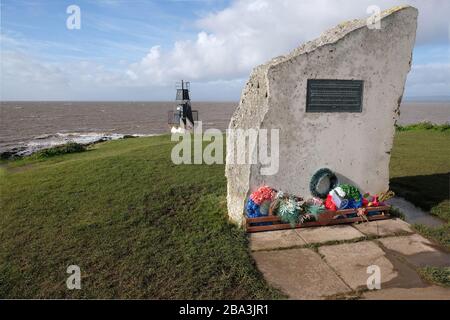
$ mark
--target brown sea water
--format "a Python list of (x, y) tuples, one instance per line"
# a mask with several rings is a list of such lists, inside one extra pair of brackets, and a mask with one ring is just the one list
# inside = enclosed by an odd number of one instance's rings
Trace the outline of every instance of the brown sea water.
[[(43, 142), (50, 139), (57, 140), (64, 136), (75, 137), (81, 135), (88, 140), (90, 136), (134, 134), (142, 135), (171, 133), (168, 124), (168, 112), (174, 110), (175, 102), (39, 102), (1, 102), (0, 115), (1, 119), (0, 138), (0, 152), (32, 141), (36, 143)], [(203, 123), (203, 128), (217, 128), (222, 130), (226, 128), (237, 103), (233, 102), (193, 102), (193, 109), (199, 111), (199, 118)]]
[[(96, 135), (110, 134), (114, 135), (133, 134), (143, 135), (169, 133), (168, 118), (168, 112), (174, 110), (175, 102), (1, 102), (0, 115), (1, 119), (0, 138), (0, 151), (33, 142), (38, 144), (52, 138), (71, 137), (82, 135), (87, 139)], [(450, 122), (450, 102), (402, 102), (399, 124), (415, 123), (422, 121), (429, 121), (435, 123), (441, 123)], [(193, 102), (193, 109), (199, 111), (199, 118), (203, 123), (203, 128), (214, 128), (225, 130), (238, 102)]]

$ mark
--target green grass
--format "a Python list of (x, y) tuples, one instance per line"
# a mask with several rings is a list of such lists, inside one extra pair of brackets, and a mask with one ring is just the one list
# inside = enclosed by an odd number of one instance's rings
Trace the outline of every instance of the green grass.
[(449, 249), (450, 249), (450, 223), (447, 222), (441, 226), (437, 227), (431, 227), (421, 224), (417, 224), (413, 226), (416, 231), (417, 231), (424, 236), (437, 242), (443, 245)]
[(430, 282), (447, 287), (450, 287), (450, 267), (427, 267), (419, 269), (419, 272), (422, 276), (423, 277)]
[[(277, 298), (281, 295), (266, 284), (251, 258), (244, 232), (226, 221), (226, 186), (223, 165), (201, 165), (179, 166), (171, 164), (170, 153), (173, 144), (168, 136), (115, 141), (99, 144), (85, 152), (56, 156), (45, 159), (30, 158), (4, 163), (1, 172), (0, 253), (0, 298), (194, 298), (230, 299)], [(82, 290), (66, 290), (66, 268), (72, 264), (80, 265), (82, 275)]]
[[(173, 144), (168, 136), (120, 140), (93, 145), (85, 152), (1, 162), (0, 173), (1, 199), (0, 224), (0, 298), (194, 298), (231, 299), (280, 298), (282, 294), (267, 285), (257, 270), (249, 253), (247, 239), (243, 231), (228, 223), (226, 215), (226, 184), (223, 165), (200, 165), (178, 166), (171, 164), (170, 155)], [(450, 169), (450, 134), (429, 129), (397, 132), (391, 161), (392, 187), (398, 194), (448, 221), (448, 177)], [(82, 290), (66, 290), (66, 268), (73, 263), (79, 265), (82, 273)], [(449, 228), (440, 230), (432, 229), (431, 237), (440, 237), (442, 243), (448, 242)]]
[(450, 131), (422, 130), (411, 130), (405, 131), (397, 132), (394, 142), (394, 147), (392, 151), (390, 170), (391, 177), (390, 181), (390, 185), (397, 195), (403, 197), (417, 206), (447, 222), (443, 226), (434, 228), (423, 225), (416, 225), (416, 230), (428, 237), (450, 248), (450, 202), (449, 198), (450, 172)]
[(406, 218), (404, 212), (403, 212), (399, 209), (395, 207), (391, 207), (389, 212), (390, 216), (398, 218), (402, 220), (405, 220)]
[(400, 125), (396, 125), (396, 130), (399, 131), (407, 131), (426, 130), (431, 130), (441, 132), (449, 131), (450, 129), (450, 123), (441, 124), (441, 125), (430, 123), (432, 122), (421, 122), (419, 123), (402, 126)]
[(87, 147), (84, 145), (78, 143), (72, 142), (59, 146), (57, 146), (50, 148), (44, 149), (37, 152), (30, 157), (35, 158), (47, 158), (60, 155), (72, 153), (76, 153), (86, 151)]
[(63, 145), (57, 146), (52, 147), (40, 150), (36, 152), (30, 156), (26, 156), (24, 157), (15, 155), (11, 155), (8, 153), (4, 153), (0, 154), (0, 161), (5, 162), (4, 160), (19, 160), (24, 158), (39, 159), (44, 159), (55, 156), (72, 153), (76, 153), (86, 151), (87, 147), (86, 145), (81, 144), (73, 142), (70, 142)]

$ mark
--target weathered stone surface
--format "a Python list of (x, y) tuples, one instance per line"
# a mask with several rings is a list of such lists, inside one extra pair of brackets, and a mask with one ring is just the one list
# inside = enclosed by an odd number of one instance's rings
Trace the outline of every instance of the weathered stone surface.
[[(371, 275), (367, 273), (367, 268), (372, 265), (376, 265), (380, 268), (381, 274), (381, 288), (386, 287), (386, 285), (402, 287), (408, 287), (412, 285), (421, 286), (423, 284), (418, 275), (411, 269), (406, 266), (400, 265), (401, 263), (388, 258), (381, 248), (371, 241), (361, 242), (319, 247), (319, 253), (324, 255), (326, 261), (340, 276), (348, 285), (354, 289), (362, 289), (367, 288), (367, 279)], [(400, 278), (399, 270), (402, 270), (402, 274)]]
[[(228, 147), (226, 172), (228, 193), (227, 200), (230, 219), (238, 224), (242, 224), (245, 200), (252, 191), (264, 184), (306, 197), (310, 194), (309, 185), (311, 177), (319, 168), (327, 167), (336, 172), (341, 182), (352, 182), (364, 192), (377, 193), (388, 189), (390, 152), (392, 145), (395, 125), (407, 74), (410, 69), (417, 22), (417, 9), (407, 6), (390, 9), (381, 14), (381, 29), (368, 29), (365, 19), (346, 22), (324, 33), (320, 38), (302, 45), (286, 56), (278, 57), (254, 69), (242, 93), (241, 100), (230, 122), (229, 129), (279, 129), (279, 169), (276, 174), (264, 176), (260, 174), (261, 164), (234, 164), (229, 161), (232, 148)], [(329, 113), (305, 113), (307, 79), (325, 79), (364, 80), (362, 113), (333, 112)], [(256, 153), (254, 149), (245, 151), (247, 157)]]
[(432, 266), (450, 266), (450, 254), (441, 250), (439, 247), (423, 237), (417, 234), (414, 234), (410, 236), (394, 237), (384, 238), (379, 240), (386, 249), (393, 251), (394, 254), (398, 254), (405, 258), (410, 263), (417, 267)]
[(353, 226), (366, 235), (371, 236), (385, 236), (394, 235), (402, 233), (414, 233), (409, 224), (400, 219), (389, 219), (387, 220), (383, 220), (360, 223)]
[(259, 269), (270, 284), (278, 288), (286, 294), (292, 299), (318, 299), (337, 294), (341, 294), (351, 291), (339, 278), (324, 262), (317, 253), (309, 249), (285, 249), (287, 250), (267, 251), (258, 251), (252, 253)]
[(430, 287), (418, 288), (392, 288), (381, 290), (376, 290), (367, 292), (363, 294), (362, 299), (377, 300), (450, 300), (450, 289), (437, 286), (428, 286)]
[(307, 243), (293, 230), (279, 230), (275, 231), (254, 233), (249, 234), (250, 242), (250, 250), (267, 250), (279, 248), (283, 248), (297, 246), (305, 245)]
[(329, 226), (313, 228), (304, 228), (296, 229), (296, 231), (301, 238), (308, 244), (319, 243), (323, 243), (333, 241), (349, 240), (364, 237), (364, 235), (360, 232), (351, 226), (347, 225), (336, 225), (334, 226)]

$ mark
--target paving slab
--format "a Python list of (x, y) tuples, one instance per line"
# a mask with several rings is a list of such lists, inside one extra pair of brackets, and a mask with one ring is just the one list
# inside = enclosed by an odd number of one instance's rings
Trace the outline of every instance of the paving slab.
[(381, 288), (390, 287), (400, 287), (423, 286), (423, 282), (417, 273), (411, 268), (399, 261), (387, 255), (377, 244), (372, 241), (362, 241), (362, 242), (342, 244), (339, 245), (325, 246), (319, 248), (319, 253), (323, 255), (330, 267), (333, 268), (348, 285), (355, 290), (367, 288), (367, 281), (371, 273), (368, 273), (368, 267), (374, 265), (380, 267), (380, 276)]
[(444, 221), (434, 216), (430, 215), (430, 213), (424, 211), (410, 202), (400, 197), (396, 196), (396, 197), (390, 199), (386, 201), (386, 203), (395, 207), (399, 209), (405, 216), (406, 221), (412, 224), (424, 224), (428, 226), (434, 227), (443, 225)]
[(391, 288), (380, 290), (374, 290), (366, 292), (362, 295), (361, 299), (376, 300), (450, 300), (450, 289), (437, 286), (428, 286), (430, 287), (419, 288)]
[(318, 299), (337, 294), (343, 294), (352, 291), (320, 257), (318, 254), (310, 249), (303, 248), (301, 249), (290, 249), (271, 251), (258, 251), (252, 253), (258, 268), (263, 274), (265, 278), (270, 284), (284, 292), (292, 299)]
[(309, 244), (316, 243), (323, 243), (333, 241), (351, 240), (354, 239), (364, 237), (364, 234), (363, 234), (351, 226), (347, 225), (337, 225), (333, 226), (329, 226), (306, 228), (300, 228), (295, 230), (298, 234), (305, 242)]
[(387, 236), (394, 235), (402, 233), (412, 233), (414, 232), (411, 228), (409, 224), (401, 219), (396, 218), (394, 219), (381, 220), (375, 221), (365, 222), (352, 225), (357, 229), (364, 234), (368, 236)]
[(441, 267), (446, 266), (450, 266), (450, 253), (444, 251), (438, 246), (427, 239), (417, 234), (414, 234), (409, 236), (393, 237), (384, 238), (379, 240), (386, 249), (406, 259), (410, 263), (416, 267), (433, 266), (437, 266)]
[(267, 250), (279, 248), (284, 248), (296, 246), (301, 246), (307, 244), (292, 228), (291, 230), (281, 230), (265, 232), (251, 233), (249, 236), (250, 244), (250, 248), (252, 251), (261, 250)]

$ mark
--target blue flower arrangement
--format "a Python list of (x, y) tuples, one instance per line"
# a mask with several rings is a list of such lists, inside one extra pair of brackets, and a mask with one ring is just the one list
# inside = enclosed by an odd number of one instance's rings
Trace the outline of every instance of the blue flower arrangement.
[(250, 218), (254, 218), (262, 216), (261, 212), (260, 211), (260, 206), (256, 204), (253, 200), (249, 198), (247, 202), (246, 208), (247, 216)]
[(362, 197), (360, 193), (359, 195), (359, 199), (349, 198), (348, 201), (347, 205), (343, 208), (341, 209), (348, 209), (355, 208), (353, 209), (361, 208), (362, 206)]

